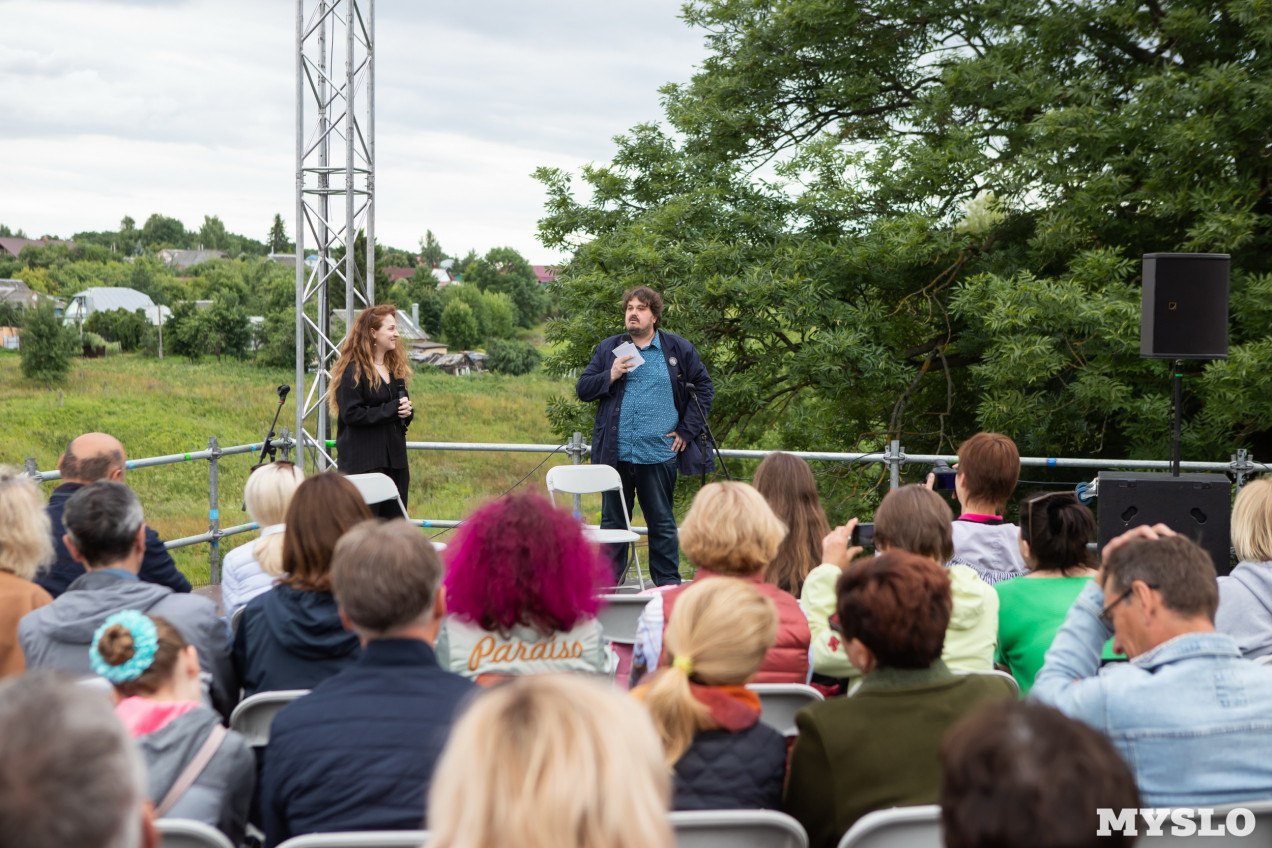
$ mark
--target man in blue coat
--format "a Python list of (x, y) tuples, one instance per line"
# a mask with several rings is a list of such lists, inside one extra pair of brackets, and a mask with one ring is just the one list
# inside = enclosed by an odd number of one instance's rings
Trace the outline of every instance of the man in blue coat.
[(363, 642), (358, 663), (323, 681), (308, 694), (282, 709), (273, 721), (261, 779), (261, 807), (267, 846), (274, 846), (294, 836), (315, 832), (421, 829), (433, 771), (460, 707), (477, 689), (469, 680), (440, 668), (432, 648), (445, 612), (442, 566), (433, 547), (414, 525), (400, 519), (384, 523), (369, 520), (350, 529), (335, 546), (331, 564), (331, 584), (343, 622)]
[[(59, 460), (58, 466), (63, 481), (53, 492), (45, 509), (50, 520), (52, 537), (57, 559), (51, 567), (37, 576), (35, 581), (55, 598), (64, 592), (76, 579), (85, 574), (85, 567), (71, 556), (63, 540), (64, 533), (63, 514), (66, 502), (75, 492), (99, 480), (107, 480), (124, 483), (126, 460), (122, 443), (106, 433), (87, 433), (72, 440)], [(143, 582), (161, 585), (180, 593), (190, 592), (191, 584), (181, 573), (156, 532), (147, 526), (145, 530), (145, 551), (138, 578)]]
[[(592, 440), (591, 462), (616, 467), (623, 483), (623, 501), (613, 491), (604, 495), (601, 528), (627, 527), (622, 502), (631, 508), (634, 496), (640, 503), (648, 529), (650, 573), (656, 586), (680, 584), (677, 528), (672, 505), (677, 472), (693, 475), (713, 466), (702, 437), (715, 391), (694, 346), (679, 336), (660, 330), (663, 304), (660, 294), (644, 286), (626, 291), (622, 301), (626, 333), (602, 340), (577, 383), (576, 392), (581, 401), (599, 400)], [(613, 549), (616, 581), (626, 573), (627, 545)], [(638, 352), (617, 356), (614, 349), (629, 342)]]

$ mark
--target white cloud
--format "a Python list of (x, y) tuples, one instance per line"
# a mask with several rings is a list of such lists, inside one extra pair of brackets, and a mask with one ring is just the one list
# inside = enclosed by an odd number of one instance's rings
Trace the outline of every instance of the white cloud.
[[(196, 230), (205, 214), (220, 216), (230, 230), (261, 238), (278, 211), (294, 233), (294, 4), (243, 0), (171, 2), (60, 2), (13, 0), (5, 3), (0, 45), (0, 143), (6, 165), (0, 172), (0, 222), (37, 234), (114, 229), (125, 213), (141, 222), (154, 211), (174, 217)], [(543, 189), (528, 176), (539, 165), (572, 168), (613, 155), (612, 136), (661, 116), (657, 90), (664, 82), (687, 80), (703, 55), (702, 38), (677, 19), (678, 0), (590, 2), (557, 0), (534, 4), (494, 0), (456, 4), (382, 0), (376, 5), (377, 232), (380, 242), (411, 249), (427, 227), (454, 253), (510, 244), (535, 262), (559, 259), (534, 241), (535, 223), (543, 213)]]

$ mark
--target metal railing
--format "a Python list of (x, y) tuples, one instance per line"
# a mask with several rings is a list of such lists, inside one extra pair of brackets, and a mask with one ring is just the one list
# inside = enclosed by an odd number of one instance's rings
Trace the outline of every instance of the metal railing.
[[(219, 490), (220, 461), (225, 457), (256, 454), (262, 449), (261, 442), (220, 448), (216, 437), (210, 437), (207, 450), (129, 460), (125, 467), (130, 470), (196, 461), (207, 461), (209, 470), (209, 527), (208, 532), (165, 542), (165, 548), (172, 549), (207, 543), (209, 548), (210, 583), (220, 583), (220, 540), (259, 528), (254, 522), (222, 528), (220, 521)], [(907, 454), (899, 442), (894, 440), (882, 451), (858, 453), (785, 451), (806, 460), (862, 464), (886, 464), (889, 468), (891, 488), (901, 485), (901, 469), (907, 464), (931, 465), (939, 460), (957, 461), (956, 455)], [(406, 442), (408, 450), (567, 454), (574, 464), (580, 464), (591, 448), (576, 431), (569, 442), (561, 444)], [(1023, 467), (1170, 470), (1173, 463), (1163, 460), (1102, 459), (1021, 457)], [(1222, 472), (1232, 476), (1239, 491), (1248, 476), (1272, 470), (1272, 465), (1253, 461), (1245, 450), (1239, 450), (1226, 462), (1180, 462), (1181, 472)], [(26, 458), (23, 472), (40, 482), (62, 479), (58, 470), (40, 471), (34, 458)], [(721, 450), (719, 454), (728, 459), (762, 459), (775, 451), (749, 450)], [(281, 437), (272, 441), (286, 460), (296, 448), (296, 443), (286, 428), (281, 428)], [(460, 525), (463, 519), (413, 519), (416, 525), (428, 528), (451, 529)], [(646, 527), (632, 527), (635, 532), (646, 536)], [(579, 511), (579, 498), (575, 495), (575, 512)], [(334, 441), (327, 441), (325, 447), (334, 447)], [(320, 447), (307, 442), (306, 448)]]

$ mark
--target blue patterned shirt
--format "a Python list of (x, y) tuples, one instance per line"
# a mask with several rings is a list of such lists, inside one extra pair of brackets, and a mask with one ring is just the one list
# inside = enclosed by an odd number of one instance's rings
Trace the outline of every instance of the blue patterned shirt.
[(644, 361), (643, 365), (627, 373), (618, 429), (618, 461), (640, 464), (657, 464), (672, 460), (677, 455), (671, 450), (672, 439), (665, 436), (676, 428), (679, 418), (675, 405), (669, 373), (662, 349), (661, 336), (657, 331), (649, 347), (639, 348)]

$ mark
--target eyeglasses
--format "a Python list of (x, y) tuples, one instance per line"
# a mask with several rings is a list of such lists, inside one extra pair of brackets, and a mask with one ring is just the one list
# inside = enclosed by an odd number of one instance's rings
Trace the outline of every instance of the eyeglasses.
[[(1114, 629), (1114, 625), (1112, 621), (1112, 611), (1119, 605), (1129, 598), (1133, 591), (1134, 586), (1132, 582), (1132, 585), (1127, 587), (1118, 597), (1101, 610), (1097, 617), (1108, 629)], [(1150, 589), (1157, 590), (1158, 586), (1154, 584), (1144, 584)]]

